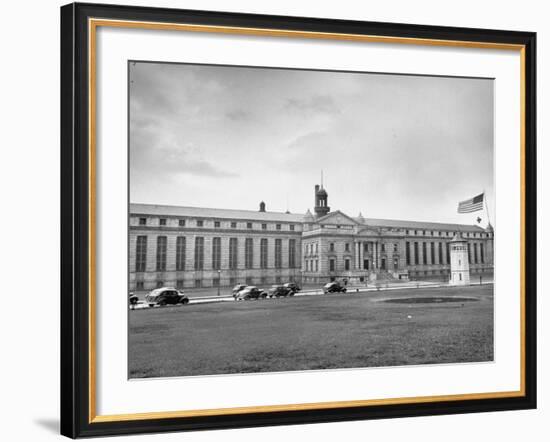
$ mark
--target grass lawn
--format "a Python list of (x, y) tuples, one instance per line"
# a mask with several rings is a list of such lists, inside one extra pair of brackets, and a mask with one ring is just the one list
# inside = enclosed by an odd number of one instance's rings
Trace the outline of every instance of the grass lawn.
[[(458, 288), (435, 288), (296, 297), (258, 301), (213, 303), (129, 311), (129, 374), (131, 378), (199, 375), (343, 368), (488, 361), (493, 360), (493, 285)], [(409, 298), (454, 297), (475, 297), (476, 301), (423, 303), (413, 302), (408, 303), (382, 302), (388, 298)]]

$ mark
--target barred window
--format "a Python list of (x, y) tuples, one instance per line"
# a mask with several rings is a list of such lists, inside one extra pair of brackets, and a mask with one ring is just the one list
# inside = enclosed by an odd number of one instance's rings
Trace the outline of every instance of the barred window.
[(248, 270), (249, 269), (253, 268), (253, 239), (251, 238), (246, 238), (245, 243), (245, 266)]
[(179, 219), (179, 225), (180, 227), (184, 227), (185, 225), (185, 220), (183, 219)]
[(159, 225), (162, 226), (166, 226), (166, 220), (167, 222), (166, 218), (163, 218), (159, 219)]
[(157, 250), (156, 271), (166, 271), (166, 264), (167, 242), (167, 236), (157, 236)]
[(292, 268), (296, 267), (296, 240), (294, 239), (289, 239), (289, 258), (288, 256), (289, 263), (289, 267)]
[(136, 249), (136, 272), (145, 272), (146, 267), (147, 249), (147, 236), (137, 236)]
[(217, 270), (221, 269), (221, 238), (219, 237), (215, 237), (213, 238), (212, 247), (212, 269)]
[(334, 247), (334, 243), (330, 243), (329, 248), (330, 252), (334, 252), (335, 248)]
[(262, 229), (263, 230), (267, 230), (267, 223), (266, 225), (265, 223), (261, 225)]
[(335, 261), (334, 259), (330, 259), (329, 262), (329, 271), (334, 272), (335, 270)]
[(406, 264), (409, 265), (411, 264), (410, 255), (410, 249), (411, 245), (410, 242), (406, 242), (406, 251), (405, 249), (406, 255)]
[(146, 225), (147, 221), (147, 219), (145, 218), (139, 218), (139, 225)]
[(281, 224), (276, 224), (276, 230), (281, 230)]
[(214, 227), (217, 228), (219, 228), (221, 224), (220, 221), (215, 221), (214, 223)]
[(176, 270), (179, 271), (185, 270), (186, 246), (186, 238), (182, 236), (178, 236), (176, 242)]
[(253, 228), (253, 224), (250, 222), (248, 222), (247, 225), (247, 229), (251, 229)]
[(291, 231), (294, 231), (295, 229), (295, 225), (291, 224), (289, 227)]
[(275, 267), (277, 268), (281, 268), (282, 266), (282, 240), (280, 239), (276, 239), (275, 242)]
[(196, 223), (197, 227), (203, 227), (204, 223), (203, 220), (197, 220)]
[(427, 263), (427, 251), (426, 242), (422, 242), (422, 252), (423, 264), (426, 265)]
[(194, 269), (197, 270), (203, 270), (204, 266), (204, 238), (202, 237), (197, 237), (195, 238), (194, 261)]
[(268, 241), (266, 238), (262, 238), (260, 242), (260, 267), (264, 269), (268, 267)]
[(238, 264), (237, 257), (237, 238), (230, 238), (229, 245), (229, 268), (232, 269), (236, 269)]

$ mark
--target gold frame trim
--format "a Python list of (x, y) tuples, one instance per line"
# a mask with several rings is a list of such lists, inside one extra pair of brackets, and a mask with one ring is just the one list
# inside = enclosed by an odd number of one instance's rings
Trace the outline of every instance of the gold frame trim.
[[(96, 423), (206, 416), (235, 415), (250, 413), (267, 412), (318, 410), (325, 409), (451, 401), (523, 397), (526, 393), (525, 348), (525, 296), (525, 194), (526, 190), (525, 173), (525, 123), (526, 93), (525, 65), (526, 50), (525, 45), (517, 44), (413, 38), (337, 33), (328, 33), (274, 29), (135, 21), (89, 18), (88, 22), (89, 48), (89, 93), (89, 233), (89, 373), (89, 423)], [(274, 405), (240, 407), (105, 415), (96, 415), (96, 286), (95, 282), (96, 268), (96, 115), (96, 31), (99, 26), (108, 27), (195, 32), (316, 39), (429, 46), (438, 46), (519, 51), (520, 55), (520, 200), (520, 283), (520, 390), (514, 391), (411, 397)]]

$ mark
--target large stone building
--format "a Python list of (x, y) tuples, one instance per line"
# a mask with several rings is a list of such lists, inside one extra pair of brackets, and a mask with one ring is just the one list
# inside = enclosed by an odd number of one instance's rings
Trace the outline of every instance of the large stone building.
[(462, 235), (467, 244), (470, 274), (472, 278), (493, 272), (493, 229), (467, 225), (365, 218), (360, 214), (353, 218), (339, 211), (329, 211), (327, 190), (317, 185), (315, 189), (315, 202), (314, 213), (297, 214), (265, 211), (265, 203), (261, 202), (258, 211), (135, 204), (130, 204), (129, 254), (130, 290), (140, 291), (168, 285), (180, 288), (230, 286), (240, 282), (260, 286), (291, 281), (320, 284), (332, 280), (343, 280), (348, 283), (363, 283), (375, 280), (410, 279), (450, 279), (450, 244), (455, 234)]

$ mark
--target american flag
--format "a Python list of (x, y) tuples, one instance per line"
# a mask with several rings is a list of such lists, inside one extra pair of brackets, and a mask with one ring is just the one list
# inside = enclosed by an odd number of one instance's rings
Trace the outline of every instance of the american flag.
[(481, 210), (483, 210), (484, 192), (470, 199), (458, 203), (458, 213), (469, 213)]

